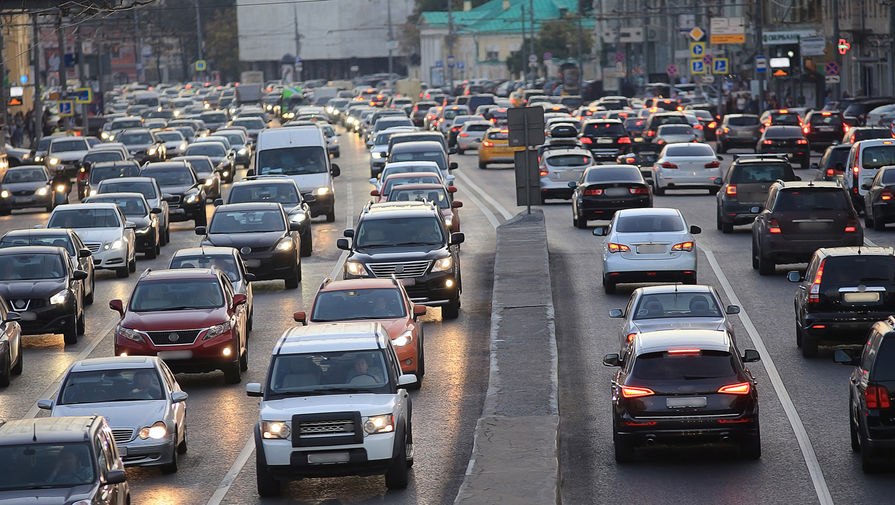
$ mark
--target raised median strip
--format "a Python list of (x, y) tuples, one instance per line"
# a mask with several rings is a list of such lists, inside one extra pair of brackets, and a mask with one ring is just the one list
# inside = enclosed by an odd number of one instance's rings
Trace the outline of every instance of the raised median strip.
[(490, 364), (489, 385), (481, 417), (477, 420), (472, 453), (466, 474), (455, 501), (456, 505), (506, 504), (544, 505), (560, 503), (559, 426), (555, 329), (545, 219), (540, 209), (532, 209), (532, 214), (520, 213), (498, 227), (494, 273), (490, 343)]

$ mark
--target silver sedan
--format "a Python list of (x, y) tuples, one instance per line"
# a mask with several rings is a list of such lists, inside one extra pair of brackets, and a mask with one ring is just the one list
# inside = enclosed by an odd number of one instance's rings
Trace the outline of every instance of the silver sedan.
[(178, 466), (178, 454), (186, 453), (187, 439), (185, 410), (187, 397), (164, 362), (155, 356), (124, 356), (80, 360), (71, 365), (64, 378), (54, 400), (39, 400), (38, 407), (51, 411), (51, 417), (94, 415), (102, 415), (108, 422), (125, 465), (160, 466), (163, 473), (176, 473)]

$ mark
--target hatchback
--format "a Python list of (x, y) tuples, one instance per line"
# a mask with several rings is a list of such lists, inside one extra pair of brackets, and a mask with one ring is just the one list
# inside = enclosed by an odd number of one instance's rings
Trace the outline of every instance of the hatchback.
[(785, 154), (791, 163), (795, 163), (800, 165), (801, 169), (808, 169), (810, 161), (810, 151), (808, 145), (808, 141), (803, 134), (802, 130), (796, 126), (771, 126), (766, 128), (760, 138), (758, 143), (755, 148), (757, 153), (778, 153)]
[(595, 163), (590, 151), (583, 149), (572, 148), (546, 151), (541, 157), (539, 165), (540, 204), (549, 198), (571, 199), (573, 192), (571, 183), (580, 180), (586, 169)]
[(667, 189), (707, 189), (711, 195), (718, 192), (720, 187), (717, 182), (721, 177), (720, 165), (721, 157), (716, 154), (710, 145), (702, 143), (687, 143), (685, 144), (674, 144), (665, 146), (660, 153), (652, 168), (654, 193), (658, 195), (663, 195)]

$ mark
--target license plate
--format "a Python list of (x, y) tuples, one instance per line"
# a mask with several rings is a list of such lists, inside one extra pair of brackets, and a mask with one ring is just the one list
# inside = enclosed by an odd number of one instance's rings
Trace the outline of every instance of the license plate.
[(610, 144), (614, 142), (614, 139), (612, 138), (598, 138), (597, 141), (598, 144)]
[(257, 268), (261, 266), (261, 260), (259, 259), (247, 259), (249, 260), (244, 260), (244, 262), (247, 268)]
[(643, 142), (643, 137), (635, 137), (634, 140), (634, 142)]
[(651, 254), (666, 253), (666, 245), (662, 244), (646, 244), (642, 245), (637, 245), (637, 253), (642, 254)]
[(666, 408), (701, 408), (707, 405), (706, 397), (678, 397), (676, 398), (666, 398)]
[(874, 303), (880, 301), (880, 292), (848, 292), (843, 294), (843, 298), (844, 302), (849, 303)]
[(817, 129), (819, 131), (833, 131), (833, 127), (831, 126), (818, 126)]
[(126, 457), (128, 453), (127, 447), (120, 445), (118, 445), (118, 451), (120, 456), (122, 457)]
[(611, 197), (625, 196), (628, 192), (627, 188), (608, 188), (604, 190), (604, 195)]
[(179, 360), (188, 359), (192, 358), (193, 354), (191, 350), (181, 350), (177, 351), (159, 351), (157, 354), (160, 359), (167, 360)]
[(346, 463), (350, 460), (348, 451), (340, 451), (338, 452), (330, 452), (308, 453), (307, 458), (309, 464), (325, 464)]
[(757, 213), (761, 210), (759, 206), (754, 206), (750, 208), (751, 213)]
[(817, 231), (822, 231), (828, 229), (828, 224), (821, 222), (810, 222), (808, 223), (799, 223), (799, 230), (812, 232)]
[(37, 317), (36, 313), (28, 311), (29, 312), (21, 312), (20, 315), (23, 321), (34, 321), (38, 318)]

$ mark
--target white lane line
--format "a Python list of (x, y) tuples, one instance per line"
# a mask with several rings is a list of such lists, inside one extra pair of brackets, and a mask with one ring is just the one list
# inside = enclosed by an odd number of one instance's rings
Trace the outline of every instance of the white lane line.
[[(113, 331), (119, 321), (114, 319), (99, 332), (100, 337), (89, 343), (74, 359), (73, 363), (87, 358), (100, 343), (105, 339), (106, 335)], [(38, 399), (49, 399), (53, 397), (56, 392), (63, 377), (68, 368), (67, 366), (64, 372), (58, 375), (50, 385)], [(40, 410), (36, 402), (26, 413), (24, 417), (27, 419), (36, 417)]]
[(496, 229), (500, 224), (500, 223), (496, 216), (491, 211), (482, 201), (478, 199), (472, 191), (467, 192), (463, 198), (469, 200), (477, 206), (481, 211), (492, 227)]
[(511, 213), (496, 200), (480, 187), (474, 183), (471, 179), (460, 172), (456, 172), (454, 175), (463, 181), (467, 185), (481, 196), (484, 200), (488, 202), (503, 216), (505, 220), (512, 218), (514, 214)]
[(803, 423), (774, 363), (771, 355), (732, 286), (717, 261), (712, 251), (701, 244), (698, 248), (703, 251), (711, 267), (718, 279), (730, 302), (741, 307), (739, 317), (761, 357), (761, 362), (780, 401), (794, 432), (805, 461), (818, 498), (821, 505), (832, 505), (833, 501), (815, 452)]
[(873, 247), (878, 247), (878, 245), (870, 239), (865, 236), (864, 241), (866, 245)]

